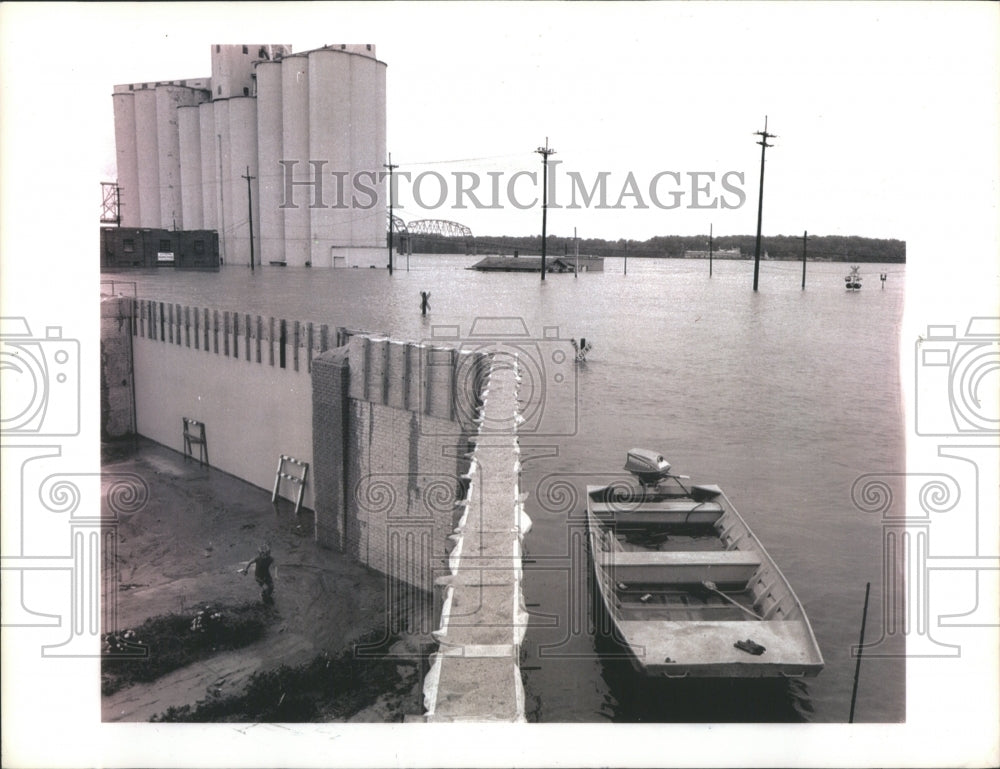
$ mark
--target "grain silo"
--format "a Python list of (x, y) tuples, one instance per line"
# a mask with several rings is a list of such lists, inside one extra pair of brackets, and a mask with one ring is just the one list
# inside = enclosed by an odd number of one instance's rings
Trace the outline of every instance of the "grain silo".
[(140, 227), (138, 164), (136, 152), (136, 131), (134, 93), (126, 86), (116, 86), (113, 94), (118, 192), (119, 196), (119, 224), (124, 227)]
[(260, 223), (258, 181), (258, 155), (256, 99), (248, 96), (228, 98), (229, 124), (228, 128), (230, 149), (228, 187), (224, 193), (230, 206), (226, 211), (232, 216), (227, 226), (227, 259), (232, 263), (249, 265), (252, 251), (255, 262), (260, 263), (260, 252), (251, 246), (251, 222), (255, 238), (260, 235)]
[(179, 106), (177, 111), (180, 166), (181, 205), (183, 228), (191, 230), (204, 229), (204, 215), (201, 152), (200, 106)]
[[(351, 75), (350, 106), (352, 117), (351, 124), (351, 168), (361, 176), (354, 213), (351, 219), (351, 243), (354, 248), (375, 248), (376, 252), (370, 256), (382, 264), (387, 264), (384, 247), (387, 225), (386, 184), (380, 186), (376, 181), (383, 176), (386, 159), (385, 114), (385, 80), (386, 68), (371, 55), (351, 56)], [(373, 187), (376, 193), (375, 198), (361, 187)]]
[(207, 99), (207, 94), (197, 89), (176, 83), (158, 83), (155, 88), (156, 104), (158, 175), (160, 206), (159, 222), (161, 227), (169, 229), (184, 229), (182, 214), (181, 167), (179, 136), (178, 107), (193, 106)]
[[(309, 52), (309, 158), (313, 160), (322, 159), (328, 163), (324, 168), (324, 206), (311, 209), (311, 261), (314, 266), (328, 267), (334, 263), (334, 255), (340, 256), (350, 244), (350, 219), (354, 211), (347, 207), (348, 180), (344, 174), (351, 169), (350, 142), (350, 123), (352, 116), (350, 105), (350, 56), (333, 49), (322, 49)], [(328, 180), (333, 181), (331, 190), (325, 185)]]
[(218, 144), (215, 131), (214, 102), (201, 103), (198, 108), (200, 129), (200, 153), (202, 188), (203, 225), (206, 229), (218, 231), (218, 171), (217, 150)]
[(385, 156), (384, 135), (384, 114), (377, 111), (380, 85), (384, 93), (384, 64), (376, 60), (370, 46), (327, 46), (309, 53), (309, 159), (326, 161), (323, 194), (326, 207), (312, 209), (311, 258), (314, 266), (383, 265), (387, 262), (384, 245), (386, 226), (384, 195), (385, 184), (380, 181)]
[(214, 100), (214, 132), (216, 139), (216, 149), (214, 155), (216, 160), (217, 176), (215, 187), (218, 202), (217, 207), (218, 212), (216, 226), (220, 241), (220, 249), (224, 262), (230, 260), (230, 238), (232, 234), (233, 212), (232, 192), (231, 188), (233, 176), (231, 161), (231, 146), (229, 130), (229, 111), (230, 103), (228, 99)]
[(137, 182), (140, 213), (138, 227), (160, 228), (159, 162), (156, 115), (156, 102), (155, 87), (149, 89), (144, 83), (142, 88), (134, 91), (135, 119), (135, 139), (137, 163)]
[(212, 45), (212, 78), (116, 86), (113, 93), (122, 224), (162, 229), (203, 228), (217, 230), (224, 264), (249, 264), (252, 244), (256, 264), (312, 265), (316, 267), (385, 265), (386, 204), (383, 174), (385, 157), (386, 65), (376, 59), (372, 45), (336, 45), (294, 55), (288, 45)]
[(284, 213), (280, 206), (283, 192), (281, 166), (283, 140), (282, 119), (282, 63), (278, 61), (261, 61), (256, 67), (257, 101), (258, 177), (260, 223), (259, 255), (261, 264), (279, 263), (285, 261), (284, 246)]
[(283, 178), (282, 207), (284, 218), (285, 259), (288, 265), (301, 266), (310, 262), (310, 248), (311, 234), (310, 227), (312, 191), (307, 188), (305, 194), (299, 194), (303, 188), (295, 187), (296, 182), (308, 183), (312, 178), (309, 150), (309, 74), (308, 57), (304, 55), (292, 55), (282, 59), (282, 130), (283, 134), (282, 175), (288, 174), (288, 180)]

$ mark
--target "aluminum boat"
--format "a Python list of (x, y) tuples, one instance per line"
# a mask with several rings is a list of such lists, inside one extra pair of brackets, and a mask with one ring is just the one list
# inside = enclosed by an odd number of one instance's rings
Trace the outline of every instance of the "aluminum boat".
[(733, 678), (797, 677), (816, 676), (825, 664), (806, 614), (791, 586), (742, 517), (717, 485), (688, 485), (686, 476), (672, 474), (670, 464), (657, 452), (635, 448), (629, 452), (625, 468), (638, 480), (588, 487), (587, 522), (595, 589), (600, 594), (607, 629), (628, 652), (635, 667), (649, 676)]

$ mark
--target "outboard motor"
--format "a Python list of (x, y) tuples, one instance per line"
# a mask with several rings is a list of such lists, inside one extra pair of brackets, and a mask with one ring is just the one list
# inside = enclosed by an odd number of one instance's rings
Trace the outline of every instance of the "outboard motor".
[(636, 475), (642, 486), (655, 486), (669, 476), (670, 465), (660, 453), (650, 450), (636, 448), (628, 451), (626, 464), (624, 469)]

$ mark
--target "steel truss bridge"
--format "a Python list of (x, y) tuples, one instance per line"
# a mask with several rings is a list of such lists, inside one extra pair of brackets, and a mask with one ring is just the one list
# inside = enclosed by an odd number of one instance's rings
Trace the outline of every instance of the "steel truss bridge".
[(440, 238), (461, 238), (465, 253), (473, 253), (474, 245), (474, 238), (471, 228), (458, 222), (440, 219), (420, 219), (406, 223), (400, 217), (393, 215), (391, 221), (387, 220), (387, 233), (391, 224), (391, 231), (399, 237), (399, 249), (412, 253), (414, 241), (418, 242), (423, 239), (432, 240)]

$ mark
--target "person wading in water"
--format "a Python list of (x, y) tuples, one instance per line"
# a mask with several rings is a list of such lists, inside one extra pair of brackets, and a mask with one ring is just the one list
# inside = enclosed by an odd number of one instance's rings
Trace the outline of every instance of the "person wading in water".
[(273, 602), (273, 595), (274, 587), (270, 570), (273, 560), (270, 554), (270, 548), (266, 543), (260, 546), (257, 556), (249, 561), (245, 567), (239, 571), (245, 575), (252, 564), (255, 571), (254, 577), (261, 589), (261, 597), (264, 603), (269, 604)]

